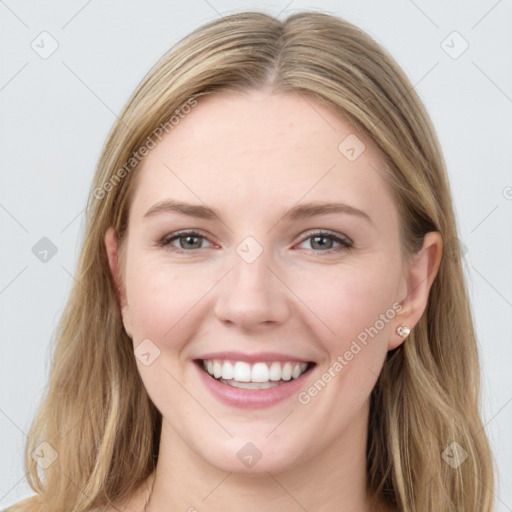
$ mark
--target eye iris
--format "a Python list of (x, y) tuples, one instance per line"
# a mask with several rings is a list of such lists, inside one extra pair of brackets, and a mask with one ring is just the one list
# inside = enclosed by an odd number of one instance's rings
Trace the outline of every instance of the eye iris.
[[(311, 245), (314, 249), (316, 248), (325, 249), (327, 245), (327, 249), (333, 248), (332, 247), (333, 240), (331, 238), (324, 236), (316, 236), (312, 238), (312, 242)], [(318, 247), (315, 247), (315, 243), (318, 243), (319, 240), (320, 242)], [(325, 242), (327, 239), (327, 244)], [(330, 241), (330, 246), (329, 244)]]
[[(189, 236), (184, 236), (180, 237), (180, 246), (185, 249), (196, 248), (200, 248), (201, 246), (201, 237), (196, 236), (192, 235), (187, 235)], [(192, 244), (187, 247), (183, 247), (183, 243), (181, 241), (186, 240), (187, 245), (190, 241), (191, 243)], [(194, 238), (196, 241), (195, 245), (193, 242)]]

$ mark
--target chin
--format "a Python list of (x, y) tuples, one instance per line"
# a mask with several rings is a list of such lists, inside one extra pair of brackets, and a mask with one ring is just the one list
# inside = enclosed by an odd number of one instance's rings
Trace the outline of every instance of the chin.
[(223, 443), (212, 441), (210, 449), (205, 450), (204, 447), (199, 447), (198, 455), (211, 466), (221, 471), (235, 474), (268, 476), (268, 473), (278, 473), (292, 470), (300, 464), (299, 455), (302, 450), (292, 444), (283, 446), (282, 442), (268, 439), (263, 436), (258, 437), (252, 436), (253, 441), (248, 438), (231, 438)]

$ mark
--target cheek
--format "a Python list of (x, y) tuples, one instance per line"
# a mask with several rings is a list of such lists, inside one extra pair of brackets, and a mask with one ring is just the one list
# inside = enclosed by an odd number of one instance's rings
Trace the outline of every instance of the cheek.
[(171, 333), (180, 331), (181, 320), (190, 314), (214, 282), (213, 276), (205, 277), (202, 272), (192, 269), (193, 265), (184, 265), (180, 269), (154, 261), (150, 258), (142, 258), (138, 264), (128, 271), (127, 290), (128, 303), (135, 342), (142, 338), (148, 338), (163, 342)]
[[(192, 265), (172, 266), (143, 255), (128, 271), (127, 290), (130, 317), (133, 328), (133, 344), (137, 355), (136, 347), (144, 341), (145, 350), (150, 352), (151, 362), (147, 365), (141, 361), (137, 361), (139, 372), (149, 395), (160, 411), (166, 411), (180, 402), (184, 416), (187, 409), (193, 409), (190, 398), (177, 381), (182, 379), (182, 359), (183, 351), (199, 324), (196, 314), (199, 310), (198, 304), (215, 281), (211, 275), (208, 277), (194, 269)], [(155, 345), (147, 344), (147, 338)]]
[[(352, 341), (357, 340), (361, 346), (369, 345), (372, 340), (387, 340), (390, 330), (390, 322), (396, 314), (395, 305), (397, 282), (399, 278), (399, 267), (395, 264), (390, 264), (380, 258), (373, 258), (371, 262), (351, 264), (319, 267), (313, 272), (301, 272), (301, 279), (295, 278), (291, 286), (313, 314), (309, 315), (310, 319), (310, 328), (322, 343), (324, 349), (328, 351), (331, 359), (343, 353), (350, 348)], [(382, 354), (382, 347), (378, 347), (377, 352)]]
[(386, 263), (374, 257), (372, 264), (341, 265), (324, 269), (310, 277), (305, 274), (301, 284), (295, 282), (298, 296), (307, 297), (307, 305), (316, 315), (310, 315), (309, 329), (325, 355), (320, 364), (316, 378), (305, 387), (298, 396), (298, 401), (305, 410), (314, 411), (320, 417), (329, 418), (324, 432), (326, 437), (337, 435), (341, 425), (346, 425), (368, 399), (384, 363), (393, 319), (397, 311), (393, 307), (399, 270), (397, 265)]

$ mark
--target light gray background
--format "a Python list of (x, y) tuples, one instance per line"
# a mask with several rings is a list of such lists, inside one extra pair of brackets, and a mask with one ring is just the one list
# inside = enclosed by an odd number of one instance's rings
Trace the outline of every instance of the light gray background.
[[(6, 506), (33, 493), (26, 483), (22, 466), (22, 449), (48, 375), (50, 341), (70, 289), (78, 253), (86, 197), (100, 149), (116, 116), (145, 73), (171, 45), (205, 21), (242, 9), (261, 9), (283, 16), (302, 9), (327, 10), (360, 26), (388, 49), (404, 69), (424, 101), (438, 131), (448, 167), (462, 241), (467, 248), (465, 258), (483, 364), (483, 414), (500, 473), (497, 491), (497, 511), (512, 511), (512, 371), (512, 171), (512, 4), (510, 0), (430, 2), (423, 0), (382, 1), (284, 1), (246, 2), (239, 0), (141, 1), (116, 1), (82, 0), (45, 2), (0, 0), (0, 138), (1, 154), (0, 223), (1, 234), (0, 275), (1, 354), (0, 391), (0, 506)], [(32, 247), (45, 235), (57, 246), (58, 253), (43, 264), (32, 252)], [(45, 30), (59, 43), (56, 51), (44, 60), (30, 45), (51, 48), (48, 36), (37, 36)], [(456, 30), (470, 47), (455, 59), (464, 42), (451, 34)]]

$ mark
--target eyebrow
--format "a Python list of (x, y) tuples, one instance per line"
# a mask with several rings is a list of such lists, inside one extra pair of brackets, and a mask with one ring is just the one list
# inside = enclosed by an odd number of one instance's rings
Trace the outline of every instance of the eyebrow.
[(352, 206), (342, 203), (327, 203), (313, 202), (295, 206), (282, 215), (281, 220), (290, 221), (322, 215), (326, 215), (336, 213), (350, 214), (364, 219), (371, 223), (372, 221), (368, 214), (365, 212)]
[[(352, 206), (342, 203), (331, 203), (313, 202), (311, 203), (297, 205), (282, 214), (281, 221), (293, 221), (316, 216), (337, 213), (350, 214), (364, 219), (371, 223), (373, 222), (367, 213)], [(155, 216), (162, 213), (175, 213), (197, 218), (208, 220), (220, 219), (219, 213), (214, 209), (204, 205), (183, 202), (170, 199), (166, 199), (155, 204), (145, 213), (143, 218), (147, 218)]]
[(167, 199), (159, 202), (155, 204), (145, 213), (143, 218), (153, 217), (158, 214), (165, 213), (176, 213), (189, 216), (208, 220), (219, 219), (220, 217), (216, 210), (206, 206)]

